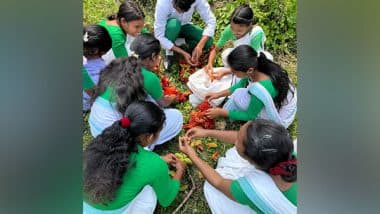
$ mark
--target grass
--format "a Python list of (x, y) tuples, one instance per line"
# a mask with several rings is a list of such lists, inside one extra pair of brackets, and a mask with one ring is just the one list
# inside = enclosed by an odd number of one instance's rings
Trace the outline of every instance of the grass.
[[(193, 177), (196, 185), (196, 189), (189, 199), (181, 209), (179, 213), (195, 213), (204, 214), (211, 213), (203, 194), (203, 187), (204, 179), (196, 168), (190, 165), (188, 168), (188, 173), (181, 182), (182, 190), (170, 207), (164, 208), (158, 205), (155, 211), (156, 214), (167, 213), (172, 213), (183, 200), (192, 187), (189, 177), (189, 175)], [(116, 12), (118, 8), (118, 0), (84, 0), (83, 3), (83, 20), (84, 24), (95, 24), (109, 15)], [(205, 150), (198, 155), (213, 167), (217, 164), (210, 157), (214, 152), (219, 151), (221, 156), (223, 156), (226, 150), (230, 148), (231, 146), (210, 138), (202, 139), (202, 143)], [(275, 61), (279, 62), (288, 72), (290, 77), (295, 85), (297, 85), (297, 79), (296, 70), (297, 60), (295, 56), (291, 55), (287, 55), (285, 56), (275, 56)], [(155, 152), (161, 155), (163, 154), (179, 152), (177, 143), (178, 137), (160, 146), (156, 147)], [(186, 86), (178, 80), (178, 65), (174, 65), (170, 71), (166, 71), (166, 75), (177, 88), (183, 91), (187, 90)], [(92, 138), (89, 130), (88, 119), (89, 114), (84, 114), (83, 117), (84, 128), (83, 133), (83, 150), (88, 144)], [(188, 101), (184, 103), (175, 105), (172, 107), (179, 109), (184, 116), (184, 121), (187, 123), (192, 107)], [(148, 27), (151, 31), (153, 24), (153, 6), (144, 8), (146, 16), (146, 22)], [(225, 129), (236, 130), (241, 126), (239, 124), (227, 122)], [(297, 136), (297, 120), (290, 126), (290, 130), (293, 137)], [(218, 147), (207, 149), (206, 143), (213, 142), (217, 143)], [(183, 135), (184, 131), (179, 134)]]

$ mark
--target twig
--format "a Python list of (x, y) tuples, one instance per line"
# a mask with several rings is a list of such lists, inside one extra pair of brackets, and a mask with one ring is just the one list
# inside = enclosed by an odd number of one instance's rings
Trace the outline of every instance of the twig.
[(195, 191), (196, 187), (194, 180), (189, 171), (189, 169), (187, 172), (192, 184), (192, 188), (191, 189), (184, 199), (181, 203), (172, 214), (173, 214), (177, 213), (190, 197), (193, 193)]

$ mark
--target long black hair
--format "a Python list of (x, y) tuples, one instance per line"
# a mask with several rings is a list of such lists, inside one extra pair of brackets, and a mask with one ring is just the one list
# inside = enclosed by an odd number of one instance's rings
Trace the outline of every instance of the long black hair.
[(141, 69), (137, 59), (133, 57), (126, 58), (119, 58), (115, 59), (101, 71), (98, 84), (95, 88), (95, 92), (91, 99), (92, 103), (96, 100), (97, 97), (104, 93), (107, 87), (111, 87), (116, 90), (111, 90), (111, 96), (114, 97), (117, 103), (117, 110), (122, 114), (124, 114), (127, 105), (134, 101), (139, 100), (146, 100), (147, 95), (144, 89), (143, 82), (143, 78), (141, 73)]
[[(246, 137), (243, 141), (245, 149), (244, 154), (248, 157), (262, 170), (270, 174), (271, 169), (275, 167), (281, 167), (286, 174), (281, 174), (281, 178), (285, 181), (289, 182), (293, 182), (297, 180), (297, 164), (288, 162), (297, 160), (293, 153), (294, 145), (287, 129), (281, 125), (269, 120), (257, 119), (248, 124)], [(288, 163), (278, 165), (283, 162), (287, 162)]]
[(283, 69), (280, 65), (266, 58), (265, 54), (261, 52), (258, 58), (258, 64), (257, 69), (261, 72), (269, 76), (272, 81), (274, 86), (277, 90), (278, 91), (278, 95), (274, 98), (274, 102), (277, 108), (279, 110), (286, 100), (289, 89), (294, 95), (294, 90), (290, 87), (291, 83), (287, 71)]
[(103, 26), (97, 25), (88, 25), (83, 28), (83, 55), (86, 57), (90, 56), (99, 55), (99, 56), (105, 53), (112, 48), (112, 40), (108, 32)]
[(125, 62), (123, 72), (120, 73), (116, 82), (116, 92), (117, 108), (119, 112), (123, 114), (129, 104), (134, 101), (139, 100), (146, 100), (147, 94), (144, 88), (143, 76), (142, 76), (140, 59), (133, 57), (127, 57), (129, 58), (124, 58)]
[(128, 0), (126, 1), (124, 1), (119, 7), (117, 14), (114, 14), (107, 17), (108, 20), (116, 20), (121, 21), (121, 18), (123, 18), (128, 22), (136, 20), (140, 20), (145, 18), (145, 15), (143, 11), (139, 6), (138, 4), (132, 1)]
[(248, 26), (249, 25), (254, 24), (256, 23), (256, 19), (255, 19), (253, 10), (251, 8), (248, 4), (243, 4), (241, 5), (235, 9), (230, 18), (230, 22), (237, 24), (243, 24)]
[(256, 51), (251, 46), (247, 45), (240, 45), (233, 50), (227, 57), (227, 61), (230, 67), (237, 71), (248, 72), (249, 68), (255, 68), (260, 72), (265, 74), (269, 76), (272, 82), (278, 93), (278, 95), (273, 99), (277, 109), (280, 109), (286, 100), (289, 89), (293, 94), (294, 92), (291, 86), (291, 82), (288, 75), (287, 71), (283, 69), (280, 65), (266, 58), (265, 54), (262, 52), (258, 55)]
[(115, 122), (94, 139), (90, 143), (84, 152), (83, 167), (84, 174), (83, 178), (84, 186), (84, 192), (89, 201), (93, 203), (100, 203), (105, 204), (111, 201), (115, 198), (115, 193), (122, 183), (122, 179), (130, 167), (134, 165), (130, 160), (130, 154), (137, 151), (137, 144), (139, 144), (138, 137), (145, 134), (156, 134), (162, 129), (165, 119), (165, 114), (158, 106), (151, 102), (139, 101), (130, 104), (126, 110), (125, 115), (130, 121), (129, 127), (122, 127), (120, 121)]

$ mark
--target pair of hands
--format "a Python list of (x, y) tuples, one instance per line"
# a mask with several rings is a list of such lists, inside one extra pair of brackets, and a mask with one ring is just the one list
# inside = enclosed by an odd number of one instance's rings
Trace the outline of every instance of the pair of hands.
[(227, 74), (228, 69), (219, 71), (218, 72), (214, 72), (214, 68), (213, 68), (212, 64), (208, 63), (210, 64), (208, 64), (203, 68), (206, 73), (211, 77), (214, 79), (218, 80), (222, 79), (223, 76)]
[[(228, 111), (222, 108), (217, 107), (215, 108), (211, 108), (207, 110), (206, 110), (205, 114), (208, 118), (213, 119), (219, 116), (226, 117), (228, 116)], [(222, 96), (220, 93), (214, 92), (208, 92), (207, 94), (206, 92), (205, 99), (209, 101), (216, 99)]]
[(191, 65), (191, 66), (195, 66), (199, 65), (199, 59), (202, 54), (203, 50), (203, 48), (196, 46), (193, 50), (192, 55), (191, 55), (188, 53), (184, 51), (182, 54), (182, 55), (187, 63)]
[[(186, 132), (185, 136), (179, 138), (179, 150), (184, 153), (189, 157), (195, 153), (194, 149), (190, 146), (190, 143), (191, 139), (198, 138), (207, 137), (207, 130), (200, 127), (194, 127)], [(186, 164), (179, 160), (174, 154), (170, 153), (161, 157), (164, 161), (177, 169), (181, 169), (185, 170), (186, 168)]]
[(198, 138), (207, 137), (207, 130), (200, 127), (194, 127), (186, 132), (185, 136), (179, 138), (179, 150), (184, 153), (191, 159), (196, 154), (194, 150), (190, 145), (190, 143), (191, 139)]
[(184, 172), (186, 169), (186, 164), (177, 158), (175, 154), (170, 153), (160, 157), (166, 162), (166, 163), (174, 167), (175, 167), (177, 172), (179, 171)]

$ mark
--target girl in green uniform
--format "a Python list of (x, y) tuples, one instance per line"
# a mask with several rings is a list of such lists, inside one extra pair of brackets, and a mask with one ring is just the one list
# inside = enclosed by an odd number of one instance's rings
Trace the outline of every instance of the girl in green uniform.
[(145, 16), (143, 12), (139, 6), (135, 2), (131, 1), (124, 1), (120, 6), (117, 14), (108, 17), (99, 22), (99, 26), (100, 25), (105, 27), (109, 33), (112, 39), (112, 49), (102, 56), (108, 65), (113, 59), (123, 57), (127, 57), (130, 51), (129, 49), (130, 45), (134, 39), (139, 33), (148, 31), (144, 28), (144, 22)]
[(295, 90), (291, 83), (287, 73), (281, 66), (266, 58), (265, 54), (261, 53), (257, 58), (257, 53), (250, 45), (241, 45), (234, 49), (229, 55), (227, 59), (232, 71), (238, 77), (243, 79), (228, 89), (221, 91), (208, 93), (205, 97), (210, 100), (231, 95), (230, 98), (222, 108), (214, 108), (207, 110), (206, 115), (212, 119), (219, 116), (226, 117), (233, 120), (249, 121), (256, 118), (269, 119), (279, 123), (287, 127), (291, 124), (294, 119), (296, 112), (296, 97)]
[[(287, 130), (282, 126), (272, 121), (257, 119), (242, 126), (239, 131), (230, 131), (206, 130), (199, 128), (194, 128), (188, 131), (185, 137), (180, 139), (179, 148), (183, 152), (191, 159), (193, 163), (201, 172), (204, 176), (206, 180), (204, 187), (205, 196), (212, 213), (216, 214), (229, 213), (237, 213), (241, 214), (250, 213), (297, 213), (297, 161), (293, 150), (294, 146)], [(212, 168), (205, 162), (199, 158), (197, 154), (189, 144), (190, 139), (198, 137), (209, 137), (213, 137), (225, 142), (234, 144), (235, 146), (228, 150), (225, 157), (219, 158), (216, 170)]]
[[(151, 34), (141, 33), (131, 45), (131, 56), (127, 58), (114, 59), (102, 72), (99, 83), (96, 89), (93, 98), (95, 100), (92, 106), (89, 121), (90, 128), (91, 132), (94, 137), (101, 133), (105, 128), (109, 126), (115, 121), (120, 119), (128, 105), (135, 100), (148, 100), (156, 103), (162, 107), (168, 106), (175, 98), (175, 96), (164, 96), (159, 77), (152, 71), (159, 65), (160, 59), (160, 52), (161, 48), (158, 40), (154, 38)], [(155, 146), (166, 142), (175, 137), (181, 130), (183, 123), (183, 118), (180, 110), (169, 108), (164, 109), (166, 117), (165, 124), (160, 136), (155, 143), (149, 146), (149, 149), (153, 150)]]
[[(144, 101), (139, 101), (130, 104), (127, 108), (123, 117), (107, 128), (91, 142), (84, 152), (84, 175), (83, 179), (84, 189), (83, 213), (91, 214), (114, 213), (112, 214), (131, 213), (153, 213), (158, 199), (161, 206), (167, 207), (173, 202), (179, 190), (180, 182), (185, 170), (186, 165), (182, 162), (173, 154), (168, 154), (161, 157), (155, 153), (144, 149), (155, 141), (158, 137), (165, 121), (165, 114), (158, 106), (153, 103)], [(176, 172), (172, 179), (169, 175), (168, 164), (176, 168)]]

